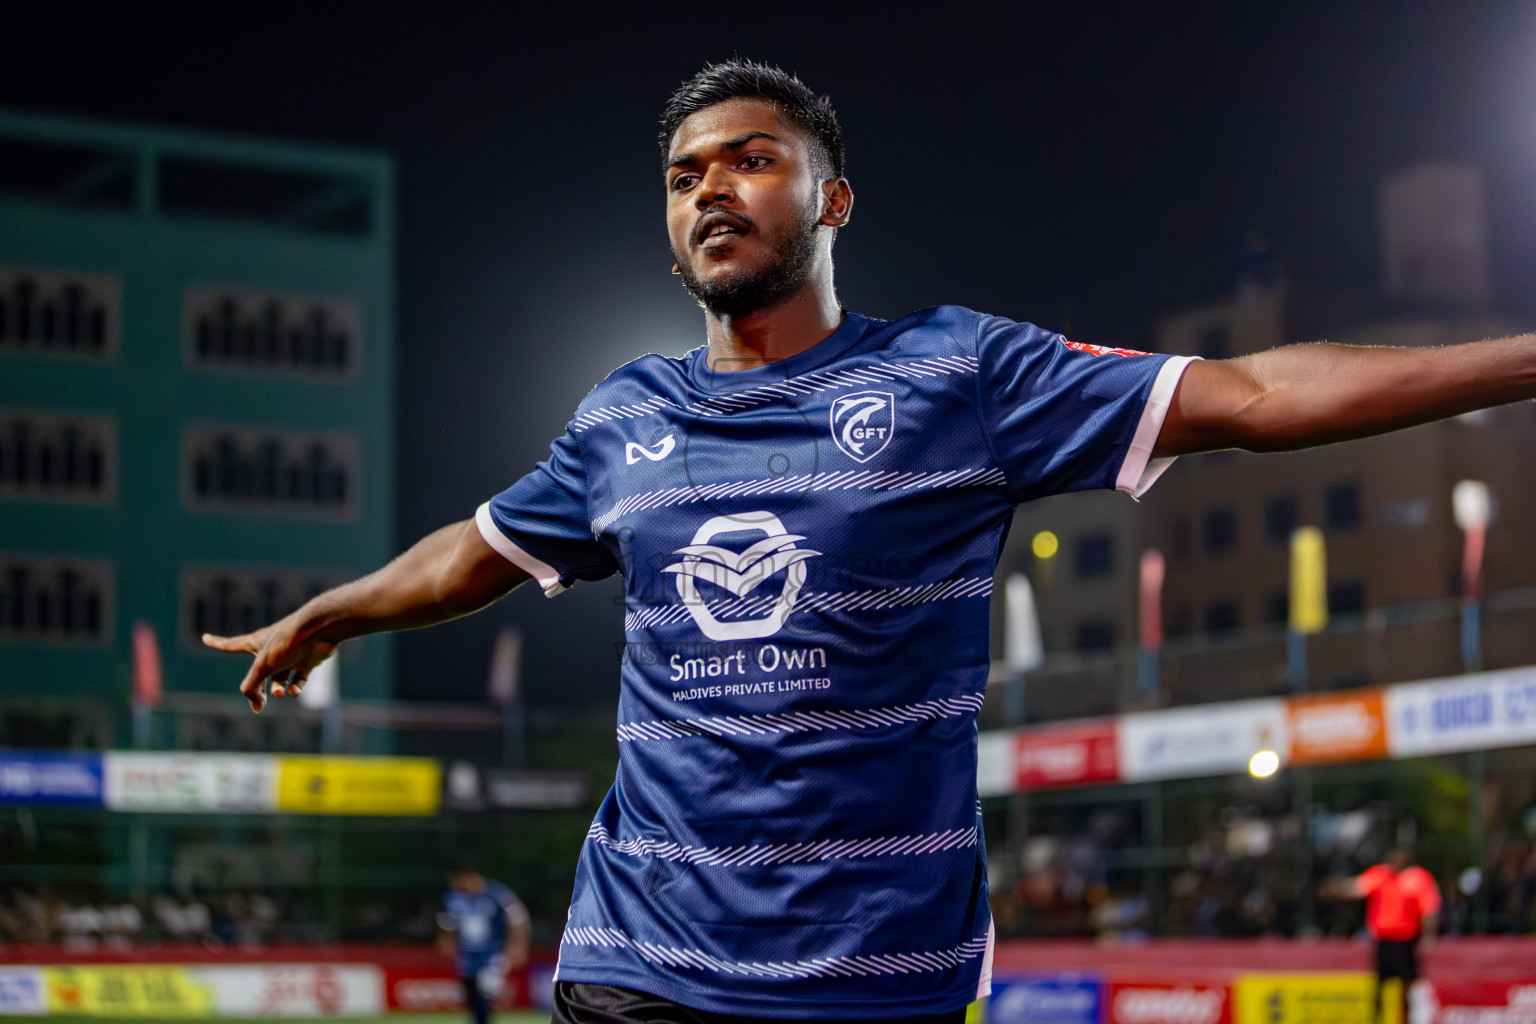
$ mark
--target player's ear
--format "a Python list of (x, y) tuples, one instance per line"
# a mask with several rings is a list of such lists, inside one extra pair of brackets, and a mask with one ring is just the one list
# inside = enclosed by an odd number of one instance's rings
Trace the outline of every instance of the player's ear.
[(822, 182), (822, 191), (823, 195), (822, 212), (819, 223), (826, 226), (843, 227), (849, 223), (854, 197), (847, 179), (842, 176)]

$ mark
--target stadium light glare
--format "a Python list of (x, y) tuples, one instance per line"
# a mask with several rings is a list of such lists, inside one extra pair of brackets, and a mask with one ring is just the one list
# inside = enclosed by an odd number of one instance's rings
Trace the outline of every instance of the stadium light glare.
[(1052, 531), (1042, 530), (1033, 537), (1031, 545), (1031, 550), (1036, 557), (1043, 560), (1049, 559), (1055, 556), (1059, 549), (1059, 539)]
[(1278, 769), (1280, 762), (1278, 754), (1270, 750), (1262, 750), (1257, 752), (1251, 757), (1248, 767), (1250, 774), (1258, 778), (1266, 778), (1273, 775)]

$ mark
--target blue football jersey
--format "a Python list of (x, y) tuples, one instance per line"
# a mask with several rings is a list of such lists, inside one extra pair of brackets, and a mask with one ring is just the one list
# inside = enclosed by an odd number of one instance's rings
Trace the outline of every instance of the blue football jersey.
[(1041, 328), (943, 306), (889, 322), (848, 313), (838, 330), (813, 348), (766, 368), (721, 373), (699, 348), (681, 358), (647, 355), (616, 370), (586, 397), (547, 461), (477, 511), (484, 538), (554, 595), (575, 582), (623, 573), (627, 601), (618, 716), (619, 769), (582, 850), (556, 977), (644, 990), (701, 1010), (752, 1016), (881, 1018), (946, 1012), (988, 991), (992, 934), (976, 778), (976, 724), (989, 670), (989, 602), (998, 555), (1018, 502), (1055, 493), (1110, 486), (1139, 495), (1162, 469), (1150, 453), (1187, 359), (1079, 345)]
[(456, 964), (461, 975), (468, 976), (479, 971), (505, 950), (511, 925), (527, 919), (527, 912), (523, 904), (508, 888), (490, 880), (483, 892), (473, 893), (451, 889), (445, 894), (439, 920), (441, 926), (453, 935), (456, 953)]

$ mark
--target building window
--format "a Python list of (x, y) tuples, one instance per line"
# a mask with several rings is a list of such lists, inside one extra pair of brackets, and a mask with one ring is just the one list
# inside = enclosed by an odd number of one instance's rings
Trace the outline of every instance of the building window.
[(1114, 623), (1100, 620), (1081, 622), (1077, 627), (1076, 647), (1079, 652), (1090, 653), (1111, 651), (1116, 645), (1116, 631)]
[[(109, 360), (117, 350), (120, 330), (121, 286), (119, 279), (95, 275), (50, 272), (32, 268), (0, 267), (0, 352), (29, 352), (80, 357), (93, 360)], [(0, 142), (0, 166), (4, 166), (4, 145)]]
[(54, 558), (9, 554), (0, 556), (0, 642), (33, 642), (77, 646), (109, 646), (113, 641), (115, 581), (113, 568), (109, 563), (72, 557)]
[(1294, 495), (1273, 495), (1266, 501), (1264, 513), (1264, 526), (1266, 539), (1274, 545), (1287, 545), (1297, 525), (1297, 504)]
[(347, 520), (356, 518), (360, 507), (360, 446), (353, 435), (337, 432), (296, 431), (283, 428), (260, 429), (208, 425), (183, 428), (183, 500), (187, 508), (196, 511), (276, 513), (302, 517)]
[(1190, 556), (1192, 545), (1192, 535), (1193, 531), (1191, 517), (1187, 514), (1180, 514), (1173, 522), (1170, 540), (1170, 555), (1177, 560), (1184, 560)]
[(1271, 591), (1264, 600), (1264, 622), (1268, 624), (1286, 626), (1289, 621), (1290, 595), (1288, 590), (1283, 588)]
[(116, 422), (105, 418), (64, 415), (0, 408), (0, 498), (31, 499), (77, 503), (110, 504), (115, 496), (117, 472)]
[(283, 617), (313, 597), (346, 581), (346, 575), (297, 569), (287, 570), (253, 570), (242, 567), (216, 566), (188, 566), (180, 572), (181, 636), (183, 647), (201, 653), (206, 651), (200, 639), (205, 632), (226, 635), (252, 631)]
[(1237, 521), (1235, 511), (1230, 506), (1209, 510), (1205, 515), (1202, 526), (1202, 542), (1207, 555), (1222, 555), (1232, 552), (1237, 547)]
[(1345, 531), (1355, 529), (1360, 523), (1360, 507), (1358, 487), (1353, 481), (1330, 485), (1325, 492), (1324, 509), (1326, 527), (1331, 530)]
[(1234, 600), (1219, 600), (1207, 605), (1205, 616), (1205, 632), (1218, 635), (1229, 634), (1236, 631), (1240, 625), (1239, 604)]
[(1112, 537), (1107, 531), (1080, 536), (1077, 540), (1075, 556), (1076, 572), (1080, 579), (1098, 578), (1111, 575), (1113, 570), (1114, 554)]
[(275, 373), (333, 379), (354, 376), (360, 368), (363, 333), (361, 311), (347, 300), (255, 292), (236, 289), (197, 289), (184, 296), (184, 356), (189, 366), (243, 372)]
[(1359, 614), (1365, 610), (1365, 601), (1363, 584), (1359, 579), (1337, 581), (1329, 583), (1327, 595), (1329, 613), (1340, 615)]
[(1228, 358), (1231, 353), (1230, 334), (1226, 326), (1217, 326), (1206, 329), (1200, 334), (1197, 345), (1197, 355), (1203, 359), (1216, 360)]

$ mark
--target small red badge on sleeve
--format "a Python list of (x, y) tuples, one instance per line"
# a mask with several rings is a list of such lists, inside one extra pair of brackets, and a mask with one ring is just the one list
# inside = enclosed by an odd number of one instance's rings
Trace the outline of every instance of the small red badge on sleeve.
[(1124, 357), (1144, 356), (1149, 353), (1127, 348), (1109, 347), (1071, 341), (1062, 336), (1060, 340), (1067, 348), (1088, 353), (1097, 356), (1109, 354)]

